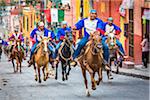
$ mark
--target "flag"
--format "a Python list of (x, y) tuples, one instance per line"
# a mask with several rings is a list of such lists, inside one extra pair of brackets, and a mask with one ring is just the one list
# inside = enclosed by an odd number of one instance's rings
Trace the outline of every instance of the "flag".
[(46, 9), (45, 11), (44, 9), (44, 12), (46, 16), (46, 20), (49, 24), (51, 21), (50, 9)]
[(51, 22), (58, 22), (58, 9), (54, 8), (51, 8)]
[(64, 10), (58, 10), (58, 22), (60, 22), (64, 21)]

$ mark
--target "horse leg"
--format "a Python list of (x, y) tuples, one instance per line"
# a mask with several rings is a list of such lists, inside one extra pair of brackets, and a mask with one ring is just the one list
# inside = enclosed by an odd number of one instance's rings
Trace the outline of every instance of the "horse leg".
[(65, 81), (64, 74), (64, 65), (61, 61), (62, 71), (62, 80)]
[(96, 82), (94, 78), (94, 73), (92, 69), (91, 69), (89, 65), (86, 65), (86, 68), (90, 74), (91, 78), (92, 88), (94, 90), (96, 90)]
[(12, 59), (13, 68), (14, 70), (14, 74), (16, 72), (15, 69), (14, 59)]
[(71, 70), (70, 61), (69, 64), (69, 68), (67, 74), (68, 75), (69, 75)]
[(19, 66), (20, 64), (20, 73), (22, 73), (22, 72), (21, 68), (22, 66), (21, 60)]
[(48, 69), (48, 65), (47, 63), (45, 69), (46, 67), (46, 81), (48, 78), (49, 73)]
[(33, 63), (34, 68), (35, 80), (36, 82), (38, 79), (36, 69), (35, 63)]
[(46, 66), (45, 65), (42, 69), (44, 77), (43, 78), (44, 81), (46, 81), (45, 69)]
[(86, 70), (81, 67), (82, 71), (83, 79), (84, 77), (84, 82), (86, 89), (86, 95), (89, 96), (90, 96), (90, 93), (88, 87), (88, 82), (86, 76)]
[(98, 74), (99, 78), (97, 82), (96, 82), (98, 86), (99, 84), (102, 79), (102, 68), (99, 68)]
[(58, 64), (56, 64), (56, 68), (55, 77), (56, 81), (58, 77)]
[(40, 66), (36, 66), (38, 67), (38, 71), (39, 83), (41, 83), (41, 80), (40, 75), (41, 77), (40, 72)]

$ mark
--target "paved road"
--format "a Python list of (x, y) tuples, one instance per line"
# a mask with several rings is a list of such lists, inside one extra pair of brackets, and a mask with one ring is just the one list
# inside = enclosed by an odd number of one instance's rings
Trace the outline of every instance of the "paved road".
[(90, 97), (86, 97), (85, 92), (82, 75), (79, 67), (73, 68), (71, 71), (71, 75), (69, 76), (69, 80), (66, 82), (62, 82), (61, 79), (61, 70), (59, 67), (59, 76), (57, 81), (53, 79), (49, 79), (45, 82), (43, 82), (40, 84), (34, 81), (34, 77), (33, 68), (27, 68), (26, 66), (26, 62), (24, 62), (23, 67), (23, 73), (21, 74), (17, 73), (15, 74), (13, 73), (13, 69), (11, 63), (7, 62), (7, 60), (3, 55), (3, 59), (0, 63), (0, 100), (149, 100), (149, 81), (147, 80), (142, 80), (142, 79), (125, 76), (119, 75), (115, 75), (114, 73), (114, 80), (110, 81), (107, 80), (105, 72), (103, 75), (104, 75), (103, 81), (97, 89), (97, 90), (92, 92), (92, 96)]

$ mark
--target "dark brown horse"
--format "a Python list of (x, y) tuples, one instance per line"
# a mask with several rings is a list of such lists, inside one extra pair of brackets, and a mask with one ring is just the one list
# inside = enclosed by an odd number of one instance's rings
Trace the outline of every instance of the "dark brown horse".
[[(12, 49), (12, 52), (10, 58), (11, 56), (11, 61), (13, 65), (14, 71), (14, 72), (18, 72), (19, 68), (20, 70), (20, 74), (22, 71), (21, 72), (22, 63), (24, 56), (23, 48), (21, 46), (21, 41), (19, 40), (15, 40), (14, 42), (15, 44)], [(14, 60), (16, 60), (16, 65), (18, 66), (15, 66)]]
[[(86, 89), (86, 92), (87, 96), (90, 96), (90, 93), (88, 87), (88, 83), (86, 75), (86, 71), (88, 71), (90, 75), (91, 79), (92, 89), (95, 90), (96, 90), (96, 85), (99, 85), (101, 80), (102, 80), (102, 67), (103, 55), (102, 55), (103, 53), (101, 41), (101, 37), (97, 34), (95, 32), (95, 35), (91, 35), (91, 39), (90, 40), (87, 44), (85, 48), (86, 48), (85, 53), (78, 58), (79, 63), (81, 67), (83, 76)], [(94, 77), (96, 72), (97, 74), (98, 72), (98, 76), (99, 76), (97, 81), (95, 81)]]
[[(73, 51), (72, 47), (73, 41), (72, 32), (67, 32), (65, 36), (65, 38), (60, 48), (59, 49), (58, 54), (59, 52), (59, 59), (61, 63), (62, 71), (62, 79), (63, 81), (68, 80), (68, 77), (70, 73), (71, 68), (70, 64), (72, 53), (73, 55)], [(57, 75), (58, 76), (57, 74), (58, 72), (57, 68), (58, 70), (58, 65), (57, 63), (56, 70), (56, 74), (55, 79), (57, 79)]]

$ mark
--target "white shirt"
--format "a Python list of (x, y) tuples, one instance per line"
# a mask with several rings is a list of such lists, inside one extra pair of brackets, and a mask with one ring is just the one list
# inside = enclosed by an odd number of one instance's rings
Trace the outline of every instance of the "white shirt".
[(149, 51), (149, 47), (148, 49), (149, 44), (148, 46), (149, 42), (148, 44), (148, 39), (143, 39), (142, 43), (141, 41), (142, 48), (142, 52), (146, 52)]
[(109, 26), (111, 25), (107, 24), (105, 29), (106, 33), (106, 34), (113, 33), (115, 34), (115, 30), (113, 25)]
[(96, 20), (90, 20), (90, 18), (88, 18), (84, 20), (84, 27), (86, 28), (86, 32), (89, 34), (94, 33), (96, 31), (97, 25), (98, 20), (94, 19)]

